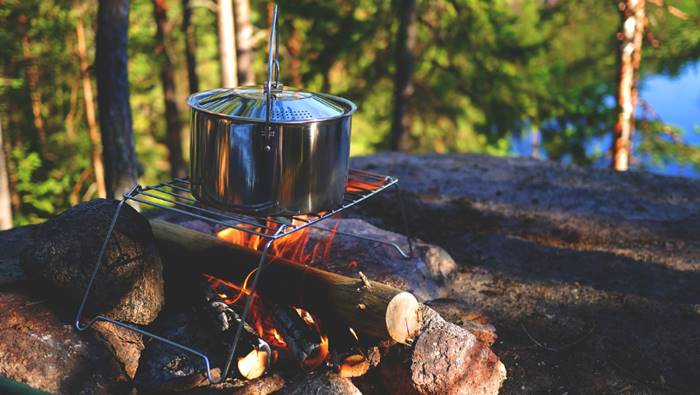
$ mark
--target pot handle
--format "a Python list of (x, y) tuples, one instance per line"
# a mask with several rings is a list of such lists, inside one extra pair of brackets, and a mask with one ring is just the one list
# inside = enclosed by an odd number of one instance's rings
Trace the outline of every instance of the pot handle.
[[(266, 118), (265, 129), (268, 139), (274, 135), (271, 125), (272, 99), (273, 101), (272, 89), (278, 87), (279, 69), (278, 53), (279, 45), (279, 37), (277, 29), (278, 11), (278, 7), (276, 3), (274, 3), (273, 14), (269, 41), (268, 56), (268, 62), (267, 79), (265, 83), (266, 103)], [(273, 40), (274, 42), (274, 58), (273, 55)], [(273, 63), (275, 73), (273, 78)]]

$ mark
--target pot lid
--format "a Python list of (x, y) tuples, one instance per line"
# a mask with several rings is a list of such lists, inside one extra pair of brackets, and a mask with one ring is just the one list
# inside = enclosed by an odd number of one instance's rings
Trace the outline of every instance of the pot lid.
[[(276, 88), (272, 89), (271, 122), (278, 123), (293, 123), (323, 121), (341, 117), (350, 114), (355, 111), (356, 107), (353, 103), (346, 99), (330, 95), (315, 93), (287, 87), (282, 87), (280, 83)], [(189, 106), (197, 110), (234, 119), (265, 122), (267, 110), (265, 89), (262, 85), (231, 88), (215, 89), (193, 94), (188, 99)]]

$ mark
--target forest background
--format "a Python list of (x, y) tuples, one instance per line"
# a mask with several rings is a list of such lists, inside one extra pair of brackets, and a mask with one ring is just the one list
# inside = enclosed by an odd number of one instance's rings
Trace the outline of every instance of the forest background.
[[(619, 109), (616, 102), (621, 24), (619, 1), (599, 0), (349, 0), (329, 1), (279, 1), (281, 81), (287, 85), (343, 96), (360, 105), (353, 119), (352, 155), (396, 149), (412, 152), (474, 152), (498, 155), (526, 155), (585, 166), (610, 166), (610, 144)], [(6, 161), (14, 225), (38, 222), (77, 203), (101, 195), (92, 163), (96, 152), (94, 119), (96, 91), (91, 73), (94, 58), (98, 1), (0, 0), (0, 125), (2, 129), (0, 145)], [(221, 66), (220, 4), (211, 0), (132, 0), (129, 6), (128, 71), (135, 144), (142, 186), (165, 179), (187, 167), (189, 112), (185, 103), (188, 93), (231, 84)], [(642, 87), (646, 76), (677, 76), (700, 60), (700, 4), (697, 0), (649, 1), (640, 72)], [(700, 168), (699, 130), (700, 118), (696, 112), (694, 127), (681, 127), (665, 121), (648, 102), (638, 101), (631, 169)], [(237, 68), (235, 83), (263, 82), (270, 13), (269, 1), (236, 0), (233, 9), (248, 5), (250, 31), (244, 36), (237, 32), (238, 62), (247, 56), (250, 65)], [(401, 83), (407, 62), (411, 64), (410, 82), (397, 101), (396, 86)], [(180, 162), (168, 153), (180, 144), (184, 156)], [(180, 129), (178, 141), (172, 142), (172, 128)], [(403, 108), (401, 120), (394, 119), (396, 106)], [(402, 135), (397, 141), (396, 124), (402, 124)], [(87, 97), (86, 80), (95, 97)], [(174, 84), (167, 84), (167, 72)]]

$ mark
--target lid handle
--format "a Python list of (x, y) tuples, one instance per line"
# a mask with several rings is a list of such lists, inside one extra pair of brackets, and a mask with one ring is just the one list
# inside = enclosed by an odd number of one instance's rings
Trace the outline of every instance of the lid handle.
[[(279, 38), (277, 29), (278, 11), (278, 7), (275, 2), (273, 10), (273, 15), (269, 40), (268, 57), (268, 62), (267, 79), (265, 83), (266, 103), (266, 119), (265, 128), (268, 139), (274, 135), (271, 125), (272, 99), (273, 101), (272, 89), (278, 87), (279, 69), (278, 53), (279, 45)], [(275, 75), (273, 80), (273, 63)], [(274, 42), (274, 58), (273, 55), (273, 40)]]

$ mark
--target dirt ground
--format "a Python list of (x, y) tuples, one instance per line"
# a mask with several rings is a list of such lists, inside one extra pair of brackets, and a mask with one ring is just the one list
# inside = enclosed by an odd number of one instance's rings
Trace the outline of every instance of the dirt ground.
[[(475, 155), (421, 156), (386, 154), (354, 159), (354, 166), (399, 177), (413, 235), (445, 248), (459, 264), (459, 272), (448, 284), (451, 298), (460, 299), (490, 317), (500, 337), (493, 348), (507, 367), (508, 376), (502, 394), (544, 393), (563, 394), (700, 394), (700, 227), (700, 181), (638, 173), (619, 174), (606, 170), (591, 170), (526, 159), (501, 159)], [(364, 207), (361, 216), (383, 226), (400, 230), (398, 206), (389, 193)]]

